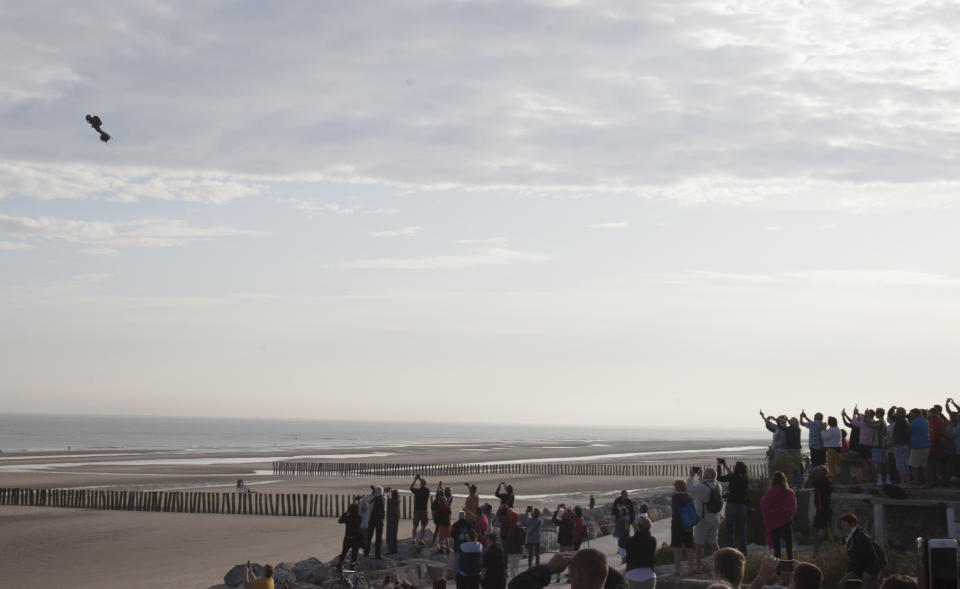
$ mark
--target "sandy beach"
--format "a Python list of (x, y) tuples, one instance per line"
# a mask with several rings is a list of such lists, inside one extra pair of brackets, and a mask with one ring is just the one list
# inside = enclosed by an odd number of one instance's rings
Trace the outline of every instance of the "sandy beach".
[[(0, 540), (0, 551), (13, 585), (34, 583), (39, 576), (51, 585), (67, 584), (76, 587), (120, 586), (108, 580), (135, 580), (140, 587), (208, 587), (219, 582), (231, 566), (248, 559), (263, 562), (295, 561), (314, 556), (326, 560), (338, 554), (342, 531), (333, 518), (316, 518), (150, 513), (0, 506), (0, 521), (5, 532)], [(517, 460), (559, 460), (709, 462), (718, 456), (759, 455), (755, 440), (710, 442), (699, 440), (680, 442), (624, 442), (544, 444), (527, 443), (438, 445), (413, 447), (321, 448), (299, 449), (295, 452), (252, 452), (87, 451), (30, 453), (4, 452), (0, 460), (0, 487), (87, 488), (130, 490), (207, 490), (221, 492), (233, 488), (240, 477), (257, 492), (312, 493), (364, 493), (372, 483), (408, 491), (410, 478), (310, 478), (278, 477), (272, 474), (271, 461), (285, 458), (416, 463), (456, 463)], [(492, 500), (497, 483), (504, 480), (515, 486), (519, 505), (586, 504), (591, 493), (599, 504), (610, 502), (621, 487), (637, 498), (667, 491), (673, 479), (581, 476), (487, 475), (480, 477), (449, 477), (442, 482), (463, 497), (465, 481), (478, 484), (482, 500)], [(401, 523), (401, 537), (410, 532)], [(432, 486), (440, 482), (438, 478), (427, 482)]]

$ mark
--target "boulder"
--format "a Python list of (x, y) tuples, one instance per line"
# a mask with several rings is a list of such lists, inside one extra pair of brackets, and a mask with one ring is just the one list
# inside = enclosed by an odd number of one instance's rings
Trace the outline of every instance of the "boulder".
[(287, 583), (289, 585), (293, 585), (297, 580), (293, 572), (285, 568), (280, 568), (279, 566), (274, 569), (273, 577), (275, 584)]
[[(311, 583), (315, 585), (321, 585), (329, 581), (334, 576), (334, 571), (331, 564), (327, 564), (312, 556), (311, 558), (300, 561), (294, 564), (291, 570), (295, 578), (298, 583)], [(335, 565), (339, 558), (334, 558), (331, 562)]]
[[(223, 579), (225, 584), (232, 587), (237, 587), (243, 584), (246, 565), (244, 564), (238, 564), (233, 567), (225, 574)], [(262, 570), (262, 565), (253, 562), (252, 568), (255, 575), (259, 576)]]

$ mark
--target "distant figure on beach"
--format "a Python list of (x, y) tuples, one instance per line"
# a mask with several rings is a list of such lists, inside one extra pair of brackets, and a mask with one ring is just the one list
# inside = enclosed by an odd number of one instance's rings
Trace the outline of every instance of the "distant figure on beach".
[(397, 489), (388, 490), (391, 493), (386, 503), (386, 532), (387, 554), (396, 554), (398, 551), (398, 532), (400, 516), (400, 497)]
[(775, 471), (772, 476), (770, 486), (760, 501), (764, 524), (766, 529), (766, 539), (768, 546), (773, 548), (776, 558), (781, 558), (781, 539), (785, 544), (788, 559), (793, 560), (793, 551), (792, 522), (797, 510), (797, 501), (795, 492), (791, 489), (784, 473), (780, 471)]
[(506, 482), (500, 482), (495, 492), (495, 496), (500, 499), (501, 503), (506, 505), (510, 508), (514, 508), (515, 498), (513, 486), (505, 483)]
[(273, 567), (268, 564), (263, 566), (259, 579), (254, 574), (252, 567), (248, 561), (244, 574), (244, 579), (243, 583), (244, 589), (274, 589), (273, 571)]
[(244, 489), (244, 480), (242, 479), (238, 479), (236, 483), (236, 490), (241, 493)]
[(595, 508), (595, 499), (594, 495), (591, 494), (589, 500), (589, 509), (592, 510)]
[(342, 549), (339, 559), (339, 566), (342, 567), (348, 550), (352, 552), (351, 557), (351, 563), (355, 566), (357, 560), (358, 552), (361, 547), (362, 537), (360, 530), (361, 522), (361, 517), (359, 514), (359, 505), (355, 502), (350, 504), (347, 511), (339, 517), (338, 522), (345, 525), (344, 535)]
[[(423, 537), (428, 524), (428, 508), (430, 501), (431, 493), (426, 481), (418, 474), (410, 486), (410, 491), (414, 497), (413, 516), (413, 525), (412, 538), (416, 544), (423, 544)], [(417, 531), (418, 525), (422, 526), (418, 537)]]

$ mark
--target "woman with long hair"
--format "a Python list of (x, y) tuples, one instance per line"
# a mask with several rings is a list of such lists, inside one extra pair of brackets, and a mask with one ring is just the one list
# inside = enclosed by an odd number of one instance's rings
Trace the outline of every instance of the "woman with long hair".
[(793, 560), (792, 531), (792, 522), (797, 510), (797, 501), (795, 492), (790, 488), (787, 478), (782, 471), (775, 471), (772, 476), (770, 486), (761, 499), (760, 503), (766, 532), (766, 539), (768, 546), (773, 548), (775, 557), (779, 559), (781, 555), (780, 540), (784, 541), (786, 547), (787, 559)]

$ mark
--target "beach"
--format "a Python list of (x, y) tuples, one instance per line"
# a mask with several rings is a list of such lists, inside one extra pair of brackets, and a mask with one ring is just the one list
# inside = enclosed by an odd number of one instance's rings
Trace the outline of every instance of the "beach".
[[(275, 448), (178, 449), (96, 448), (63, 450), (4, 451), (0, 456), (0, 487), (150, 491), (234, 492), (238, 478), (254, 493), (355, 494), (368, 493), (371, 485), (397, 488), (407, 495), (412, 477), (291, 477), (274, 475), (271, 464), (278, 460), (436, 464), (515, 463), (542, 461), (557, 463), (625, 463), (658, 461), (710, 464), (719, 456), (760, 458), (762, 447), (756, 439), (690, 440), (588, 440), (447, 441), (440, 443), (358, 445), (333, 443), (317, 447)], [(106, 586), (102, 578), (135, 580), (138, 587), (209, 587), (218, 583), (229, 568), (247, 560), (272, 563), (316, 557), (325, 561), (338, 554), (343, 531), (334, 518), (111, 511), (41, 507), (1, 506), (0, 523), (5, 531), (0, 547), (9, 583), (30, 585), (42, 576), (45, 585), (67, 584), (76, 588)], [(481, 500), (494, 502), (493, 492), (500, 481), (514, 485), (519, 509), (527, 505), (552, 508), (559, 503), (587, 505), (591, 494), (599, 505), (611, 502), (620, 489), (627, 489), (635, 499), (669, 492), (673, 477), (488, 475), (429, 477), (426, 483), (432, 488), (441, 482), (453, 490), (455, 512), (462, 505), (467, 483), (478, 484)], [(410, 535), (409, 521), (401, 521), (400, 538)]]

